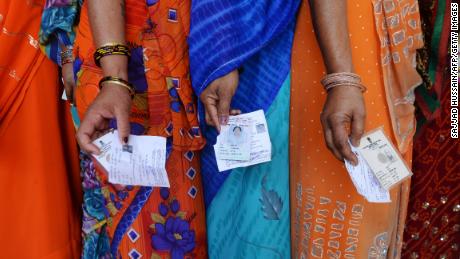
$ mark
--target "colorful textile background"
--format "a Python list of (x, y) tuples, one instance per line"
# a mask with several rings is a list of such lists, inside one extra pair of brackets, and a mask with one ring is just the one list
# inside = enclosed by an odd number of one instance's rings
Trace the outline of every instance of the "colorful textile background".
[(39, 41), (43, 52), (52, 60), (57, 64), (61, 66), (61, 55), (60, 55), (62, 48), (72, 46), (75, 36), (75, 27), (78, 23), (78, 19), (80, 10), (83, 0), (47, 0), (45, 6), (42, 16), (41, 25), (39, 35)]
[[(208, 249), (210, 258), (290, 258), (289, 215), (289, 191), (288, 151), (287, 146), (289, 130), (290, 63), (296, 12), (300, 1), (296, 0), (236, 1), (222, 0), (192, 0), (192, 15), (189, 39), (190, 51), (191, 76), (195, 92), (199, 95), (210, 82), (236, 69), (240, 69), (240, 79), (238, 88), (232, 102), (232, 107), (240, 109), (245, 113), (261, 109), (265, 111), (272, 139), (273, 153), (272, 162), (245, 168), (241, 168), (225, 172), (218, 172), (213, 147), (217, 135), (214, 129), (205, 125), (203, 119), (201, 124), (207, 143), (202, 153), (202, 168), (207, 214)], [(203, 107), (199, 106), (200, 116), (204, 119)]]
[[(200, 168), (200, 156), (199, 151), (204, 144), (198, 124), (196, 101), (190, 82), (187, 37), (189, 29), (189, 19), (190, 1), (175, 1), (171, 0), (153, 1), (126, 0), (126, 39), (131, 49), (131, 56), (128, 67), (128, 79), (135, 87), (136, 92), (131, 109), (131, 134), (162, 136), (167, 138), (167, 161), (166, 166), (171, 188), (159, 188), (115, 185), (108, 182), (106, 171), (85, 154), (80, 156), (82, 169), (84, 197), (83, 206), (83, 224), (82, 228), (83, 246), (82, 258), (88, 259), (101, 258), (169, 258), (173, 259), (192, 258), (206, 258), (207, 254), (205, 217)], [(81, 20), (75, 30), (74, 52), (76, 59), (74, 66), (77, 76), (77, 85), (75, 92), (78, 115), (73, 117), (83, 119), (86, 111), (99, 92), (98, 83), (102, 76), (102, 70), (94, 64), (93, 55), (95, 48), (89, 23), (87, 0), (85, 1), (79, 14)], [(43, 22), (42, 32), (50, 34), (50, 41), (44, 41), (46, 50), (57, 50), (52, 46), (59, 46), (63, 43), (59, 39), (73, 31), (74, 21), (67, 21), (66, 12), (75, 10), (64, 3), (56, 3), (47, 9), (56, 11), (43, 18), (54, 22)], [(117, 122), (113, 119), (110, 126), (115, 128)], [(55, 26), (63, 21), (63, 28)]]
[(57, 66), (45, 57), (40, 50), (37, 37), (45, 0), (24, 1), (10, 0), (0, 0), (0, 203), (2, 207), (0, 215), (0, 258), (38, 258), (45, 259), (60, 258), (77, 259), (80, 253), (81, 191), (78, 164), (78, 153), (68, 105), (59, 99), (62, 93)]
[(450, 73), (449, 64), (450, 6), (451, 1), (425, 0), (419, 0), (426, 43), (426, 47), (419, 52), (419, 72), (424, 76), (424, 84), (416, 90), (416, 103), (418, 110), (418, 131), (414, 144), (413, 175), (412, 180), (409, 207), (404, 237), (403, 258), (460, 258), (460, 141), (450, 137)]
[[(367, 202), (356, 190), (342, 162), (335, 158), (326, 145), (320, 120), (320, 115), (327, 95), (320, 82), (326, 72), (320, 49), (316, 40), (308, 2), (304, 1), (299, 14), (292, 56), (292, 73), (290, 135), (290, 158), (291, 237), (293, 258), (400, 258), (403, 230), (409, 193), (409, 181), (404, 182), (390, 191), (392, 202), (383, 204)], [(385, 133), (395, 144), (399, 132), (394, 130), (393, 118), (402, 115), (393, 109), (395, 93), (408, 99), (398, 100), (410, 111), (411, 92), (406, 89), (419, 78), (410, 59), (414, 57), (415, 51), (409, 47), (415, 47), (414, 37), (420, 37), (418, 28), (406, 28), (404, 37), (392, 30), (388, 31), (382, 30), (382, 26), (402, 28), (420, 24), (414, 20), (417, 15), (416, 1), (378, 1), (356, 0), (347, 2), (349, 37), (355, 71), (361, 76), (363, 83), (369, 89), (363, 94), (367, 113), (365, 130), (369, 131), (382, 126)], [(412, 68), (408, 84), (404, 86), (397, 84), (387, 85), (395, 80), (392, 68), (398, 69), (390, 62), (397, 62), (404, 67), (403, 71)], [(404, 120), (411, 126), (415, 124), (409, 112)], [(411, 147), (403, 156), (409, 164), (411, 159)], [(393, 39), (396, 34), (399, 45), (395, 48), (388, 42)], [(396, 54), (388, 59), (389, 50)], [(412, 13), (407, 15), (409, 8)], [(399, 17), (397, 23), (394, 17)], [(406, 142), (411, 143), (411, 137)], [(384, 14), (382, 8), (387, 9)]]
[(423, 78), (423, 85), (415, 90), (416, 97), (417, 115), (418, 130), (420, 131), (422, 125), (428, 121), (434, 119), (437, 115), (439, 117), (441, 92), (445, 87), (444, 81), (448, 80), (449, 74), (448, 68), (450, 63), (448, 54), (449, 50), (448, 44), (450, 35), (450, 17), (449, 8), (451, 1), (425, 0), (419, 0), (425, 44), (423, 48), (419, 50), (417, 56), (418, 70)]

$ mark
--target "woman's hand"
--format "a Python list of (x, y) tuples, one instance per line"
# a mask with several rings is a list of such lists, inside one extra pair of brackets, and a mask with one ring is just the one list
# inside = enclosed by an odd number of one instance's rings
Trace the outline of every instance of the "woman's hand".
[(364, 131), (366, 111), (363, 96), (361, 90), (355, 87), (339, 86), (329, 91), (325, 105), (321, 114), (321, 121), (325, 139), (328, 149), (340, 160), (346, 159), (355, 165), (358, 163), (357, 157), (352, 152), (348, 142), (349, 136), (351, 137), (351, 141), (354, 146), (359, 146), (359, 141)]
[(127, 143), (130, 132), (130, 127), (129, 118), (132, 101), (129, 91), (121, 86), (107, 82), (86, 112), (83, 120), (77, 132), (77, 140), (82, 150), (90, 153), (99, 154), (100, 152), (98, 148), (92, 143), (93, 140), (102, 135), (109, 129), (109, 120), (115, 118), (117, 122), (117, 127), (121, 143)]
[(73, 62), (69, 62), (71, 63), (67, 63), (62, 66), (62, 78), (67, 99), (71, 104), (74, 104), (74, 92), (76, 85), (76, 83), (74, 77), (73, 66)]
[[(200, 98), (204, 105), (206, 114), (205, 115), (205, 119), (207, 124), (216, 128), (220, 132), (221, 125), (227, 125), (228, 119), (230, 112), (230, 107), (232, 99), (236, 91), (238, 85), (239, 79), (239, 75), (238, 70), (234, 70), (228, 74), (215, 80), (201, 93)], [(232, 111), (232, 115), (235, 113)]]

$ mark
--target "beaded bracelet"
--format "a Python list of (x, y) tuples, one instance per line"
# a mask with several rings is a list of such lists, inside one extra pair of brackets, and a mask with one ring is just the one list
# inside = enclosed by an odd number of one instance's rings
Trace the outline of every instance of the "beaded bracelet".
[(103, 83), (109, 83), (115, 84), (121, 86), (125, 88), (129, 91), (132, 98), (134, 97), (135, 93), (135, 89), (133, 85), (127, 81), (121, 78), (109, 76), (102, 78), (99, 82), (99, 88), (102, 89), (103, 85)]
[(94, 61), (96, 65), (100, 67), (100, 60), (104, 57), (110, 55), (122, 55), (130, 57), (131, 55), (129, 47), (127, 45), (118, 43), (108, 43), (96, 49), (95, 53), (94, 54)]
[(71, 47), (66, 47), (68, 48), (62, 51), (61, 52), (61, 65), (65, 65), (65, 64), (74, 62), (73, 52), (73, 48)]
[(342, 73), (332, 73), (325, 76), (321, 81), (322, 84), (327, 92), (333, 88), (339, 86), (350, 86), (358, 88), (363, 92), (364, 92), (368, 89), (361, 83), (361, 79), (359, 75), (352, 73), (344, 72), (340, 72)]

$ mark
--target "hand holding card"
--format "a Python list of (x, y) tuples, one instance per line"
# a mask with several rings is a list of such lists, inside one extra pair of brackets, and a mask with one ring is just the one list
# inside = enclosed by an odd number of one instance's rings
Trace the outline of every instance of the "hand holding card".
[(250, 113), (234, 116), (230, 116), (228, 125), (222, 127), (221, 134), (218, 136), (217, 141), (214, 147), (216, 155), (217, 164), (220, 172), (240, 167), (245, 167), (270, 161), (271, 159), (271, 143), (268, 130), (268, 127), (263, 110), (260, 110)]
[(391, 202), (390, 197), (389, 189), (400, 183), (412, 174), (401, 157), (398, 152), (385, 135), (381, 127), (364, 135), (360, 142), (360, 147), (355, 147), (350, 144), (352, 150), (358, 158), (358, 164), (354, 166), (346, 160), (345, 165), (353, 183), (356, 188), (358, 193), (365, 197), (370, 202), (382, 203)]
[(130, 135), (128, 144), (122, 145), (119, 140), (117, 130), (110, 132), (103, 136), (97, 139), (93, 142), (101, 151), (101, 155), (93, 155), (96, 159), (104, 168), (108, 174), (109, 182), (114, 184), (146, 186), (165, 187), (170, 186), (165, 166), (166, 160), (166, 140), (164, 137), (146, 136), (140, 136)]

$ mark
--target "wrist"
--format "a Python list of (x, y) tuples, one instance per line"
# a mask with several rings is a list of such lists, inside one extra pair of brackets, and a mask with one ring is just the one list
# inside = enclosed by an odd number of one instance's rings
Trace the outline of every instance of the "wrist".
[(127, 56), (117, 55), (109, 55), (111, 56), (106, 56), (102, 58), (100, 62), (104, 77), (111, 76), (120, 78), (124, 80), (128, 80), (128, 58)]
[(101, 89), (106, 88), (103, 86), (110, 85), (111, 85), (119, 87), (124, 88), (125, 92), (128, 91), (129, 95), (130, 93), (131, 98), (134, 98), (135, 94), (135, 89), (133, 85), (126, 80), (123, 79), (118, 77), (108, 76), (103, 78), (102, 78), (99, 83), (99, 88)]
[(108, 82), (104, 85), (105, 86), (101, 88), (99, 93), (105, 96), (106, 95), (113, 96), (109, 99), (116, 99), (118, 102), (123, 100), (124, 101), (132, 101), (133, 97), (131, 93), (128, 89), (118, 85)]
[(343, 72), (350, 73), (355, 73), (355, 70), (353, 65), (352, 62), (348, 62), (344, 63), (342, 62), (338, 64), (327, 64), (327, 72), (328, 74), (339, 73), (345, 73)]
[(321, 81), (321, 83), (324, 87), (326, 91), (327, 92), (328, 92), (333, 89), (338, 87), (342, 87), (353, 88), (358, 89), (363, 92), (367, 90), (365, 86), (361, 83), (361, 77), (358, 75), (354, 73), (345, 72), (342, 72), (338, 73), (331, 73), (326, 75)]

